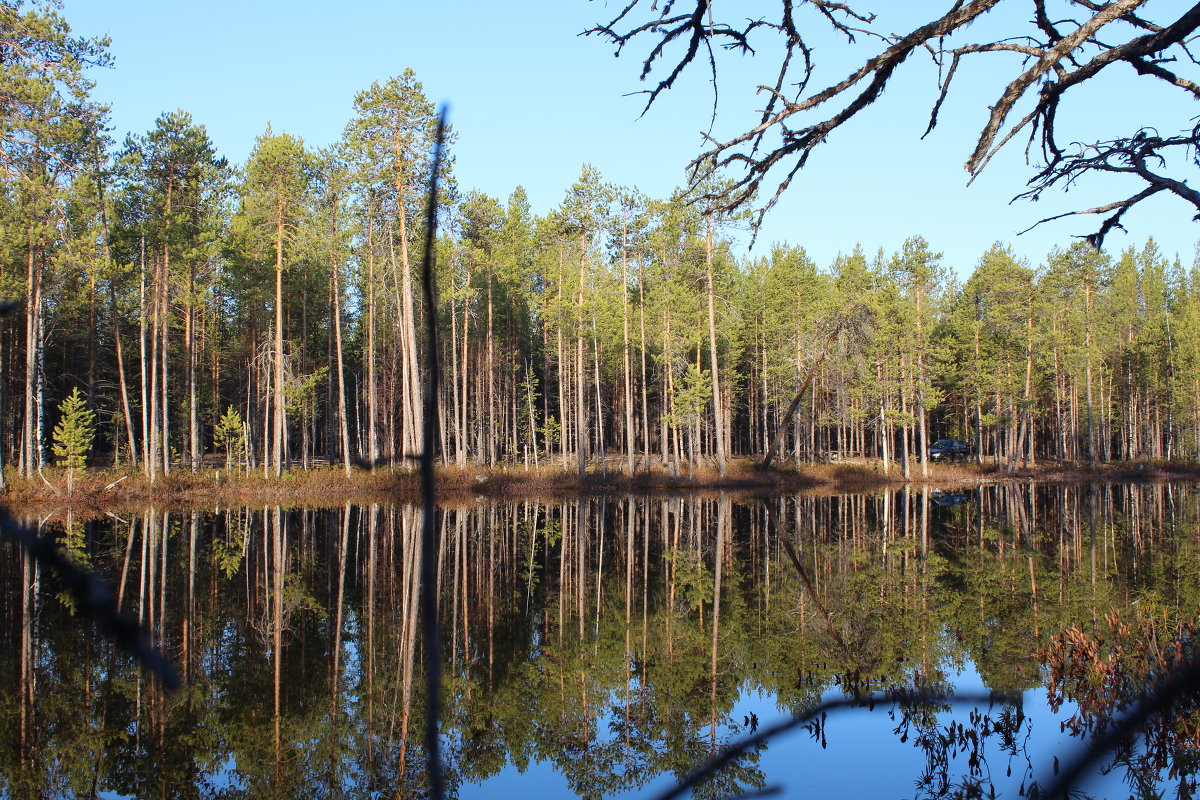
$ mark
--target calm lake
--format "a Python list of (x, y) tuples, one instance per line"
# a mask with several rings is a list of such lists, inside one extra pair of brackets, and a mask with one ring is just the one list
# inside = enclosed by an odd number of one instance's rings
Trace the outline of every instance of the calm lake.
[[(951, 494), (915, 491), (843, 496), (627, 498), (453, 508), (440, 511), (442, 540), (437, 554), (443, 674), (443, 757), (450, 794), (461, 798), (652, 797), (725, 746), (824, 702), (856, 699), (751, 748), (692, 794), (725, 798), (778, 787), (783, 796), (1029, 797), (1144, 690), (1194, 655), (1200, 591), (1200, 495), (1195, 485), (983, 486)], [(405, 506), (354, 506), (327, 510), (236, 509), (170, 514), (157, 509), (84, 523), (58, 515), (39, 523), (78, 559), (111, 579), (122, 601), (184, 675), (184, 689), (167, 695), (89, 624), (78, 619), (60, 585), (9, 542), (0, 545), (0, 797), (405, 797), (425, 795), (423, 646), (418, 615), (421, 513)], [(1200, 766), (1200, 703), (1186, 697), (1171, 716), (1155, 719), (1090, 770), (1081, 792), (1098, 797), (1192, 796)]]

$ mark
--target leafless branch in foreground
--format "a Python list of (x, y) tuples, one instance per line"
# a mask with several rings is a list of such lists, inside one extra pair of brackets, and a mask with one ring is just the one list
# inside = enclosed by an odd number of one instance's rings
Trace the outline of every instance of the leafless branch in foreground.
[(98, 574), (80, 568), (65, 557), (51, 538), (39, 535), (37, 531), (19, 522), (5, 509), (0, 506), (0, 534), (14, 540), (42, 565), (54, 573), (75, 598), (81, 615), (95, 622), (114, 643), (132, 655), (146, 671), (157, 677), (168, 690), (178, 689), (181, 684), (180, 676), (165, 656), (151, 645), (135, 620), (120, 612), (112, 587)]
[[(924, 692), (893, 691), (873, 694), (865, 697), (836, 699), (818, 704), (798, 714), (761, 729), (756, 733), (731, 743), (715, 756), (707, 760), (679, 781), (676, 785), (656, 796), (653, 800), (673, 800), (714, 774), (747, 750), (774, 737), (818, 719), (832, 712), (857, 709), (872, 709), (877, 705), (888, 705), (897, 703), (920, 704), (946, 703), (957, 704), (985, 704), (1019, 702), (1020, 697), (994, 693), (967, 693), (953, 696)], [(778, 791), (778, 787), (770, 787), (764, 791), (771, 792)]]
[[(707, 136), (704, 148), (688, 165), (689, 180), (695, 187), (719, 171), (734, 179), (700, 199), (722, 210), (757, 205), (756, 227), (792, 182), (815, 148), (880, 97), (899, 68), (915, 51), (929, 54), (939, 71), (926, 134), (935, 128), (961, 63), (987, 57), (992, 70), (1008, 69), (1010, 78), (993, 102), (986, 104), (986, 117), (964, 165), (972, 181), (999, 151), (1020, 135), (1027, 137), (1026, 158), (1036, 172), (1022, 198), (1034, 199), (1047, 187), (1072, 180), (1082, 171), (1113, 172), (1098, 163), (1067, 158), (1056, 134), (1061, 101), (1077, 86), (1111, 75), (1113, 65), (1125, 65), (1143, 77), (1181, 92), (1180, 106), (1190, 118), (1200, 94), (1200, 64), (1189, 47), (1200, 23), (1200, 2), (1163, 19), (1149, 19), (1141, 15), (1148, 0), (1027, 0), (1029, 21), (1001, 39), (970, 40), (970, 26), (999, 5), (1001, 0), (955, 0), (945, 13), (904, 34), (885, 33), (876, 15), (832, 0), (782, 0), (771, 18), (716, 18), (713, 0), (630, 0), (617, 16), (582, 33), (614, 43), (617, 56), (636, 41), (650, 45), (642, 63), (641, 78), (666, 70), (648, 93), (647, 108), (694, 62), (702, 44), (751, 56), (774, 45), (774, 66), (766, 69), (771, 78), (757, 89), (767, 99), (757, 121), (728, 139)], [(878, 42), (880, 48), (842, 79), (817, 90), (809, 90), (818, 73), (811, 40), (833, 32), (850, 43), (862, 38)], [(1124, 199), (1061, 216), (1119, 211), (1088, 238), (1097, 247), (1131, 207), (1159, 191), (1168, 191), (1200, 212), (1200, 197), (1180, 179), (1145, 169), (1124, 169), (1156, 191), (1132, 193)], [(1200, 133), (1189, 123), (1154, 152), (1146, 152), (1141, 126), (1127, 137), (1086, 146), (1100, 151), (1139, 152), (1144, 162), (1180, 144), (1195, 165)], [(737, 16), (739, 4), (721, 5)]]
[(440, 637), (437, 601), (437, 550), (439, 537), (435, 479), (435, 466), (438, 419), (438, 394), (440, 383), (440, 359), (438, 348), (434, 266), (438, 202), (438, 182), (442, 169), (448, 109), (444, 105), (439, 113), (430, 180), (425, 237), (425, 249), (422, 262), (423, 295), (426, 308), (427, 336), (427, 376), (423, 391), (424, 417), (423, 443), (420, 464), (422, 483), (423, 529), (421, 568), (421, 613), (425, 647), (426, 697), (425, 736), (427, 767), (432, 799), (442, 800), (445, 792), (440, 755), (440, 668), (441, 664)]

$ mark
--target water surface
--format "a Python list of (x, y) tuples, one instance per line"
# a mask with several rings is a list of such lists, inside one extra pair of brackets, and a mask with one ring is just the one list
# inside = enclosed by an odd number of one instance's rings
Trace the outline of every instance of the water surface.
[[(777, 786), (790, 798), (817, 792), (879, 797), (1022, 796), (1048, 781), (1093, 731), (1191, 654), (1200, 586), (1200, 499), (1194, 486), (1138, 485), (1071, 487), (1030, 484), (939, 494), (917, 491), (832, 497), (606, 499), (444, 509), (437, 555), (444, 687), (443, 744), (448, 786), (457, 798), (650, 796), (753, 730), (832, 700), (862, 700), (759, 745), (694, 791), (698, 797), (724, 797)], [(151, 507), (136, 516), (83, 522), (57, 516), (41, 522), (76, 558), (109, 577), (132, 612), (185, 675), (185, 689), (168, 696), (73, 613), (68, 596), (9, 543), (0, 550), (0, 794), (13, 797), (404, 797), (424, 794), (422, 645), (417, 616), (420, 511), (400, 505), (322, 510), (236, 509), (171, 514)], [(1094, 796), (1189, 796), (1194, 789), (1200, 717), (1191, 700), (1098, 764), (1082, 791)], [(1008, 699), (978, 703), (953, 700), (991, 692)]]

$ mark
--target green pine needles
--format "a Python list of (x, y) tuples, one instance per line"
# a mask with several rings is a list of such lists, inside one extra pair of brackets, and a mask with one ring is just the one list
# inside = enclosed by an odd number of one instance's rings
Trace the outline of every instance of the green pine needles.
[(231, 471), (235, 462), (241, 464), (245, 457), (246, 449), (246, 440), (244, 424), (241, 415), (233, 406), (229, 406), (227, 410), (219, 421), (214, 433), (214, 439), (217, 446), (225, 449), (226, 455), (226, 471)]
[(67, 487), (68, 494), (72, 494), (75, 471), (84, 468), (93, 443), (95, 432), (95, 414), (87, 405), (76, 386), (72, 392), (59, 406), (60, 419), (53, 431), (53, 451), (60, 465), (66, 469)]

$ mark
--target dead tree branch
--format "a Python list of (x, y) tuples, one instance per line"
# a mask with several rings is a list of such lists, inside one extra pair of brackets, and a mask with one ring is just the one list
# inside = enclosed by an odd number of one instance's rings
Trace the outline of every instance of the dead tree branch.
[[(1183, 93), (1187, 118), (1195, 115), (1193, 103), (1200, 98), (1200, 64), (1188, 48), (1200, 25), (1200, 2), (1176, 12), (1172, 19), (1151, 19), (1144, 10), (1148, 0), (1062, 0), (1052, 6), (1044, 0), (1029, 0), (1028, 22), (999, 39), (971, 39), (971, 25), (998, 5), (1000, 0), (955, 0), (948, 11), (903, 35), (884, 33), (876, 15), (846, 3), (823, 0), (782, 0), (772, 19), (716, 19), (712, 0), (696, 0), (682, 13), (677, 1), (630, 0), (612, 20), (583, 32), (612, 42), (618, 55), (634, 42), (648, 41), (649, 51), (642, 61), (641, 79), (666, 70), (648, 93), (647, 108), (674, 83), (707, 44), (712, 74), (718, 69), (712, 46), (750, 56), (769, 51), (776, 62), (757, 90), (766, 99), (754, 122), (731, 136), (706, 135), (702, 151), (688, 164), (689, 181), (698, 186), (719, 172), (732, 179), (700, 198), (723, 211), (756, 204), (755, 227), (787, 190), (814, 150), (877, 101), (914, 50), (926, 50), (938, 66), (937, 93), (932, 99), (926, 135), (935, 128), (963, 62), (987, 59), (994, 70), (1004, 57), (1019, 56), (1016, 67), (991, 106), (964, 165), (971, 181), (981, 173), (997, 153), (1021, 133), (1028, 132), (1027, 162), (1033, 171), (1028, 190), (1016, 196), (1032, 200), (1050, 185), (1071, 183), (1081, 171), (1114, 172), (1099, 159), (1088, 163), (1066, 158), (1055, 136), (1064, 100), (1077, 87), (1106, 76), (1114, 64), (1126, 64), (1140, 76)], [(879, 42), (880, 48), (842, 78), (814, 91), (809, 87), (819, 76), (812, 41), (831, 32), (851, 43), (864, 38)], [(1146, 197), (1168, 191), (1200, 212), (1200, 198), (1181, 177), (1166, 174), (1180, 166), (1175, 161), (1150, 169), (1135, 164), (1123, 170), (1156, 190), (1130, 193), (1121, 201), (1044, 219), (1117, 210), (1123, 214)], [(1115, 153), (1144, 147), (1139, 127), (1127, 137), (1085, 146)], [(1195, 153), (1200, 137), (1190, 121), (1157, 152), (1181, 143)], [(1089, 239), (1100, 241), (1121, 219), (1107, 219)]]

